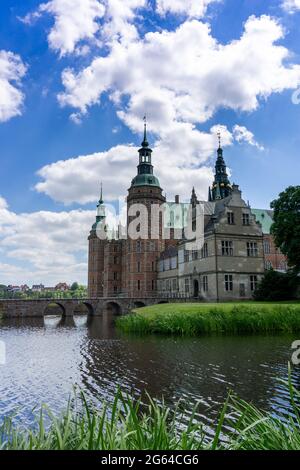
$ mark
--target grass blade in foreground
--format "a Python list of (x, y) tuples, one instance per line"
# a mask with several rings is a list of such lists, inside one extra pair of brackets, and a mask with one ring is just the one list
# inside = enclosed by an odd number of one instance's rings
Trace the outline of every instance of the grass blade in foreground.
[[(80, 395), (82, 404), (80, 411), (69, 404), (65, 413), (59, 418), (54, 417), (52, 413), (46, 410), (51, 422), (49, 429), (45, 428), (43, 411), (41, 411), (35, 430), (16, 428), (10, 419), (6, 419), (0, 430), (0, 449), (33, 450), (131, 450), (214, 450), (226, 448), (232, 450), (300, 450), (300, 393), (293, 388), (289, 377), (290, 403), (292, 412), (288, 419), (284, 416), (275, 417), (270, 413), (261, 411), (252, 405), (230, 396), (221, 411), (219, 420), (215, 426), (215, 434), (213, 438), (205, 436), (202, 423), (197, 420), (196, 407), (187, 424), (183, 413), (178, 406), (173, 411), (163, 404), (158, 404), (150, 398), (147, 406), (117, 391), (113, 406), (103, 402), (100, 412), (88, 403), (83, 394)], [(233, 430), (230, 434), (225, 430), (230, 428)]]

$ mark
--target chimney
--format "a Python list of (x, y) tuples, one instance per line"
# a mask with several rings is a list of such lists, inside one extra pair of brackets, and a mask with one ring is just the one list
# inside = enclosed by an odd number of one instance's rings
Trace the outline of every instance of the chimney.
[(175, 203), (178, 204), (179, 204), (179, 195), (175, 195)]

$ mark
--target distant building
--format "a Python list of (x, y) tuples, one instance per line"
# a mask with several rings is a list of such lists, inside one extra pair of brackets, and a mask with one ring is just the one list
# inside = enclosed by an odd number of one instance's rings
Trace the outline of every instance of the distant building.
[(40, 285), (33, 285), (31, 290), (33, 291), (31, 292), (41, 292), (45, 290), (45, 286), (42, 284), (38, 284)]
[(24, 292), (26, 292), (31, 289), (29, 287), (27, 284), (19, 286), (21, 287), (21, 291)]
[(69, 284), (63, 283), (58, 283), (55, 287), (54, 289), (57, 291), (67, 291), (71, 288), (67, 285)]
[(14, 293), (19, 292), (23, 291), (22, 290), (20, 286), (9, 285), (8, 287), (7, 285), (7, 292)]

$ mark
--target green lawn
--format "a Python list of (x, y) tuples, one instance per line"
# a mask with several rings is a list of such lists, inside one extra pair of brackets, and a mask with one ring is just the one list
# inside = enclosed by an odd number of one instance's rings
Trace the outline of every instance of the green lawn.
[(300, 331), (300, 302), (269, 303), (257, 302), (233, 303), (172, 303), (155, 305), (134, 310), (132, 314), (118, 319), (117, 324), (119, 328), (126, 332), (186, 335), (197, 336), (202, 334), (221, 333), (233, 334), (242, 333), (291, 333)]

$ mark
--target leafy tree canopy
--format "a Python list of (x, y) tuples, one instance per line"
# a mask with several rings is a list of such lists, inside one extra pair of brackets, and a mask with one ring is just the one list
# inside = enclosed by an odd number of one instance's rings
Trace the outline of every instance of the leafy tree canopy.
[(274, 222), (271, 228), (271, 232), (274, 237), (276, 246), (287, 256), (289, 266), (294, 268), (296, 271), (300, 271), (300, 186), (289, 186), (284, 192), (280, 193), (278, 198), (271, 203), (271, 207), (274, 211)]

